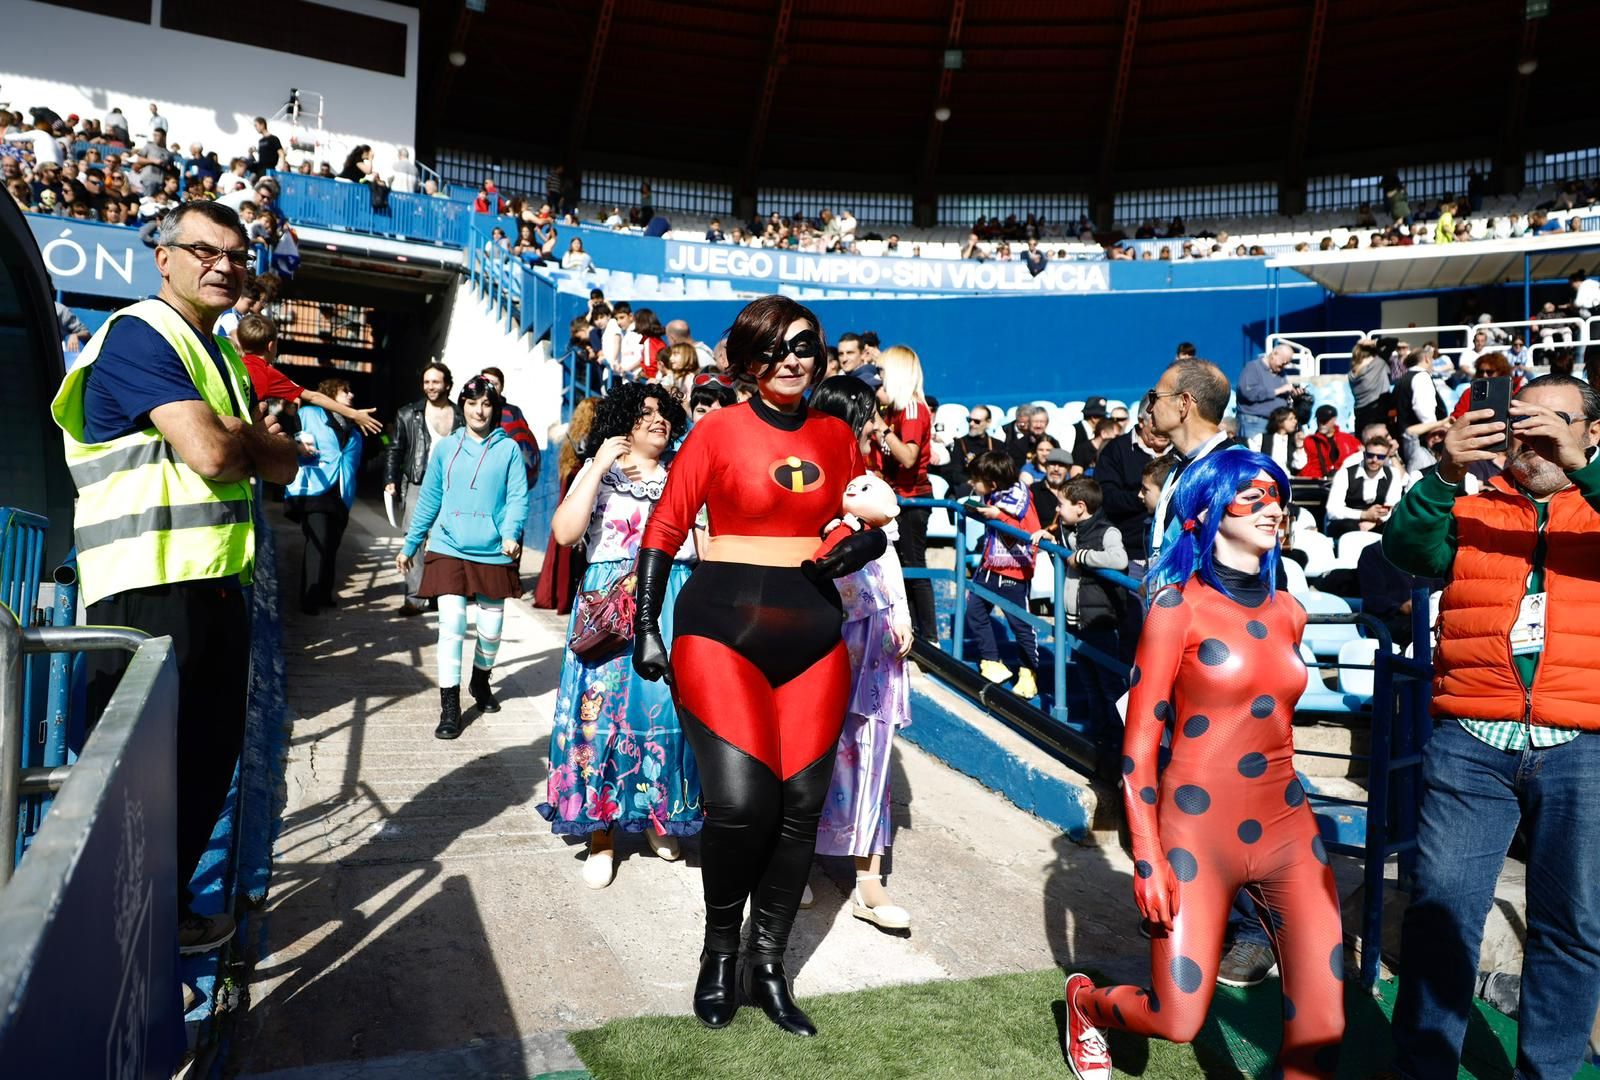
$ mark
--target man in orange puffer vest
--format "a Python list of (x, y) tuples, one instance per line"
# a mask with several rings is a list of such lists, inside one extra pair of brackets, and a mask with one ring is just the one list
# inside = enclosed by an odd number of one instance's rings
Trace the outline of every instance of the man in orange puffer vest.
[(1525, 385), (1512, 404), (1512, 441), (1504, 471), (1470, 497), (1460, 487), (1470, 464), (1490, 459), (1505, 430), (1487, 409), (1464, 414), (1449, 430), (1437, 470), (1414, 485), (1391, 516), (1382, 549), (1394, 564), (1414, 574), (1444, 578), (1433, 692), (1435, 729), (1425, 748), (1416, 886), (1403, 923), (1401, 979), (1394, 1015), (1398, 1075), (1416, 1080), (1456, 1076), (1473, 995), (1483, 930), (1506, 851), (1520, 826), (1527, 840), (1527, 929), (1521, 987), (1517, 1076), (1569, 1080), (1586, 1060), (1589, 1033), (1600, 1003), (1600, 565), (1600, 464), (1594, 460), (1600, 433), (1600, 397), (1586, 382), (1549, 374)]

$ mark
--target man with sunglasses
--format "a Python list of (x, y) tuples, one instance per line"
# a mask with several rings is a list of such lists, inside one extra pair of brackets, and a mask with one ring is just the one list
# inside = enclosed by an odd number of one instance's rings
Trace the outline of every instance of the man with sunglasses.
[(1471, 1013), (1482, 935), (1506, 852), (1519, 831), (1526, 842), (1527, 930), (1521, 981), (1516, 1076), (1571, 1078), (1580, 1069), (1600, 998), (1600, 805), (1600, 627), (1600, 465), (1594, 460), (1600, 433), (1600, 394), (1571, 375), (1547, 375), (1529, 382), (1511, 402), (1507, 466), (1475, 495), (1462, 488), (1471, 463), (1492, 460), (1508, 429), (1489, 409), (1470, 411), (1449, 426), (1436, 470), (1418, 481), (1395, 509), (1382, 543), (1385, 555), (1402, 571), (1447, 580), (1440, 602), (1433, 696), (1434, 729), (1424, 748), (1416, 883), (1402, 929), (1400, 984), (1394, 1014), (1397, 1073), (1408, 1078), (1454, 1076)]
[(1326, 506), (1325, 534), (1333, 540), (1352, 531), (1382, 531), (1392, 509), (1409, 485), (1406, 474), (1392, 450), (1390, 440), (1381, 436), (1370, 436), (1364, 445), (1360, 461), (1343, 466), (1333, 473)]
[[(233, 211), (197, 200), (165, 216), (156, 232), (155, 263), (164, 282), (157, 296), (117, 311), (91, 339), (56, 395), (51, 414), (63, 431), (67, 461), (78, 491), (74, 523), (80, 588), (90, 625), (128, 626), (172, 639), (178, 670), (176, 809), (180, 952), (195, 953), (217, 948), (234, 933), (231, 917), (192, 913), (188, 887), (225, 802), (244, 737), (251, 622), (243, 588), (250, 583), (254, 564), (253, 480), (290, 483), (298, 467), (295, 446), (255, 407), (244, 367), (232, 344), (210, 332), (217, 318), (240, 294), (248, 258), (246, 236)], [(87, 655), (89, 720), (96, 723), (128, 661), (123, 653), (97, 652)]]

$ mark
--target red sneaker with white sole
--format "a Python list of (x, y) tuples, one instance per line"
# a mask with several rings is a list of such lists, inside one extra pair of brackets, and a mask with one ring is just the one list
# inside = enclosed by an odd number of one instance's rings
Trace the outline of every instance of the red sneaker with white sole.
[(1064, 990), (1066, 1020), (1063, 1049), (1068, 1062), (1077, 1080), (1112, 1080), (1112, 1070), (1109, 1052), (1103, 1032), (1092, 1024), (1076, 1002), (1077, 996), (1094, 988), (1093, 982), (1085, 974), (1073, 973), (1066, 978)]

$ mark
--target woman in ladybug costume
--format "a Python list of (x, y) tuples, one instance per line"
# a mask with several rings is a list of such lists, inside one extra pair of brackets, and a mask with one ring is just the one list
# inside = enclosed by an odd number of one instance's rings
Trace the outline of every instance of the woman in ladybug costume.
[[(646, 679), (670, 678), (678, 714), (698, 762), (703, 791), (702, 873), (707, 913), (705, 943), (694, 999), (695, 1014), (709, 1027), (729, 1024), (737, 1006), (735, 981), (745, 900), (754, 898), (743, 985), (745, 996), (787, 1032), (814, 1036), (815, 1028), (791, 998), (782, 958), (812, 860), (816, 833), (851, 687), (851, 666), (842, 638), (842, 606), (831, 579), (857, 570), (885, 551), (885, 537), (875, 530), (855, 533), (815, 562), (820, 530), (838, 515), (844, 487), (865, 469), (855, 435), (843, 421), (807, 409), (803, 396), (826, 372), (820, 324), (810, 310), (786, 297), (769, 295), (743, 308), (727, 335), (728, 374), (755, 378), (759, 392), (747, 402), (710, 413), (696, 424), (680, 450), (640, 548), (633, 666)], [(676, 602), (670, 663), (658, 628), (671, 560), (704, 506), (711, 538)]]
[(1276, 1077), (1333, 1077), (1344, 1027), (1342, 927), (1333, 873), (1293, 762), (1291, 715), (1308, 677), (1298, 650), (1307, 616), (1297, 601), (1275, 589), (1278, 527), (1287, 510), (1288, 479), (1276, 463), (1257, 452), (1234, 450), (1204, 457), (1184, 474), (1173, 495), (1183, 530), (1151, 570), (1152, 600), (1133, 671), (1124, 744), (1124, 795), (1135, 861), (1134, 898), (1152, 936), (1151, 985), (1097, 988), (1081, 973), (1066, 978), (1067, 1058), (1079, 1080), (1110, 1080), (1111, 1068), (1102, 1029), (1112, 1027), (1183, 1043), (1193, 1040), (1205, 1020), (1214, 990), (1228, 913), (1241, 886), (1254, 898), (1278, 957), (1284, 998), (1284, 1033)]

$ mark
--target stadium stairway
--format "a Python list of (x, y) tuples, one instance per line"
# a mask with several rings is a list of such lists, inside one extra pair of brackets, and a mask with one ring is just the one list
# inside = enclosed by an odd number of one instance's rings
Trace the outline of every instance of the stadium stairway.
[(552, 358), (549, 341), (534, 341), (495, 317), (484, 300), (475, 294), (471, 286), (464, 282), (455, 287), (449, 324), (439, 360), (450, 369), (456, 390), (486, 366), (499, 366), (506, 375), (505, 397), (522, 408), (543, 450), (550, 425), (559, 422), (563, 385), (563, 368), (558, 358)]

